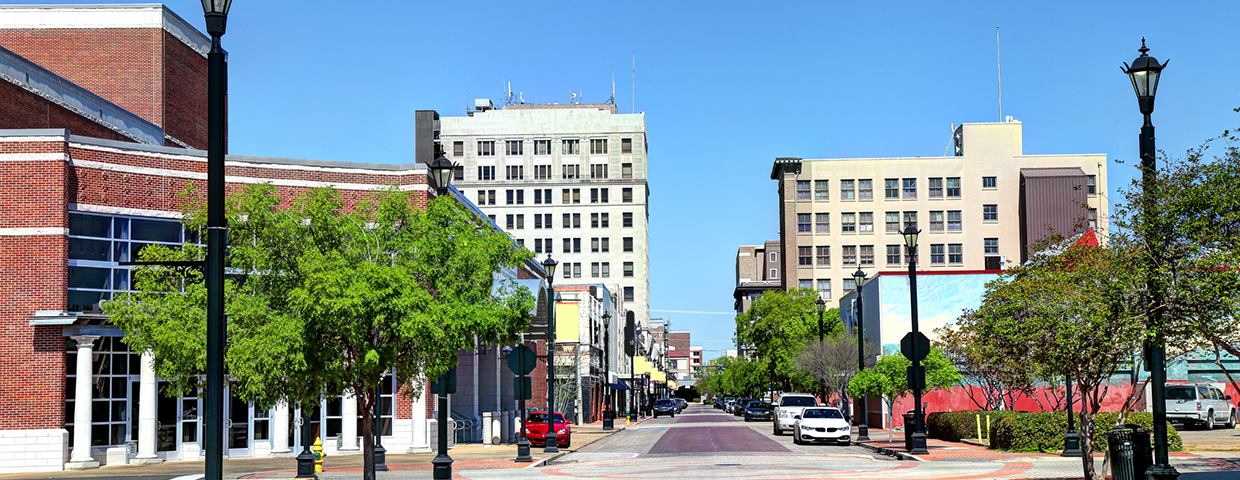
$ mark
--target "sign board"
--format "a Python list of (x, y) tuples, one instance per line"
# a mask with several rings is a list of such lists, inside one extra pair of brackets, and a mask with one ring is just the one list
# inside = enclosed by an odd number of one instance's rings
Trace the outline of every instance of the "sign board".
[(530, 377), (523, 376), (519, 376), (514, 379), (514, 400), (528, 400), (532, 399), (532, 383)]
[(635, 356), (635, 339), (636, 329), (634, 312), (626, 312), (626, 322), (624, 327), (625, 349), (625, 355), (631, 357)]
[(507, 361), (508, 368), (516, 375), (528, 375), (534, 370), (536, 362), (536, 355), (534, 351), (523, 344), (516, 347), (508, 354)]
[(918, 389), (925, 390), (925, 366), (916, 366), (918, 367), (908, 366), (906, 373), (906, 378), (907, 384), (910, 390)]
[[(916, 336), (912, 331), (903, 337), (900, 343), (901, 347), (901, 353), (911, 361), (920, 361), (925, 359), (928, 354), (930, 347), (930, 343), (927, 336), (920, 332), (916, 332)], [(914, 358), (915, 351), (917, 358)], [(914, 345), (917, 348), (914, 350)]]
[(456, 367), (452, 367), (445, 374), (441, 374), (437, 381), (432, 381), (431, 386), (431, 393), (441, 395), (455, 394), (457, 390), (457, 382)]

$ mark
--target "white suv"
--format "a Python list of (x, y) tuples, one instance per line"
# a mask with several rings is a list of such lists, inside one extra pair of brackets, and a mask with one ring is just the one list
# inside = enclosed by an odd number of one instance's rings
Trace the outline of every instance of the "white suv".
[(1168, 385), (1165, 392), (1167, 419), (1180, 422), (1198, 424), (1207, 429), (1213, 429), (1217, 423), (1222, 423), (1228, 428), (1234, 428), (1236, 424), (1236, 407), (1232, 405), (1230, 396), (1226, 396), (1220, 389), (1208, 384), (1191, 384), (1187, 385)]
[(801, 393), (787, 393), (780, 396), (777, 406), (777, 410), (774, 415), (773, 427), (775, 435), (782, 435), (784, 431), (793, 429), (796, 420), (796, 416), (801, 414), (806, 407), (812, 407), (819, 406), (815, 396), (811, 394)]

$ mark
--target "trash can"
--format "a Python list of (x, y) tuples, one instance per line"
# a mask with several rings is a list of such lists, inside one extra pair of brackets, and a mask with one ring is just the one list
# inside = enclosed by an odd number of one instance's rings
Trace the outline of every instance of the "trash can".
[(905, 451), (911, 451), (913, 446), (913, 435), (915, 428), (915, 416), (914, 412), (908, 412), (903, 414), (904, 422), (904, 427)]
[(1131, 434), (1133, 462), (1133, 469), (1134, 475), (1137, 480), (1144, 479), (1147, 469), (1153, 465), (1152, 452), (1152, 430), (1144, 429), (1143, 426), (1135, 424), (1127, 424), (1124, 426), (1131, 430)]
[(1111, 431), (1105, 433), (1108, 445), (1108, 451), (1111, 461), (1112, 476), (1114, 480), (1140, 480), (1136, 476), (1134, 465), (1134, 453), (1133, 430), (1128, 428), (1117, 427)]

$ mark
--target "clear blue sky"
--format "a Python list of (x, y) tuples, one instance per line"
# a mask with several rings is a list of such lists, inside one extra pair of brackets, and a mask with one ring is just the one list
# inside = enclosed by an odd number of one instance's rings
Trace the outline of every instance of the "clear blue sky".
[[(636, 109), (648, 114), (652, 310), (731, 312), (736, 247), (777, 238), (775, 183), (768, 178), (774, 157), (937, 156), (949, 143), (950, 123), (997, 121), (995, 26), (1001, 27), (1004, 113), (1024, 122), (1024, 153), (1106, 153), (1110, 159), (1134, 160), (1141, 119), (1130, 84), (1118, 66), (1135, 58), (1143, 35), (1156, 58), (1173, 60), (1162, 78), (1154, 117), (1160, 148), (1175, 154), (1240, 123), (1240, 30), (1240, 1), (1205, 2), (666, 2), (352, 2), (235, 0), (223, 44), (230, 53), (231, 152), (242, 154), (366, 162), (408, 163), (413, 161), (413, 111), (432, 108), (444, 115), (462, 115), (468, 97), (502, 98), (505, 80), (532, 103), (568, 102), (570, 90), (583, 92), (587, 103), (607, 100), (615, 74), (618, 107), (627, 114), (633, 101), (630, 68), (636, 51)], [(689, 330), (708, 358), (720, 355), (732, 340), (732, 315), (668, 313), (675, 330)], [(204, 31), (199, 1), (175, 0), (166, 4)], [(1133, 178), (1133, 169), (1111, 165), (1112, 189)]]

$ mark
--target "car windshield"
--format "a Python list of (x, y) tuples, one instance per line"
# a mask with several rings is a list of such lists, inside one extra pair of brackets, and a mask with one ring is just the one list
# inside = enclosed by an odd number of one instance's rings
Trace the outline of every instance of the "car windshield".
[(843, 418), (841, 413), (839, 410), (831, 409), (806, 409), (802, 414), (802, 418), (810, 419), (811, 418), (821, 418), (826, 419), (837, 418), (835, 419)]
[(803, 407), (816, 406), (817, 404), (816, 400), (812, 397), (804, 396), (795, 396), (791, 397), (785, 397), (780, 399), (780, 406)]
[(1195, 400), (1196, 398), (1194, 390), (1192, 387), (1166, 387), (1165, 400)]
[(765, 409), (769, 408), (769, 405), (763, 402), (751, 402), (748, 406), (748, 408), (753, 409)]
[[(544, 411), (543, 413), (531, 413), (527, 419), (527, 423), (546, 423), (547, 419), (547, 415)], [(562, 415), (558, 413), (555, 416), (555, 423), (564, 423), (564, 419)]]
[(662, 399), (656, 401), (656, 405), (672, 405), (674, 402), (672, 400)]

